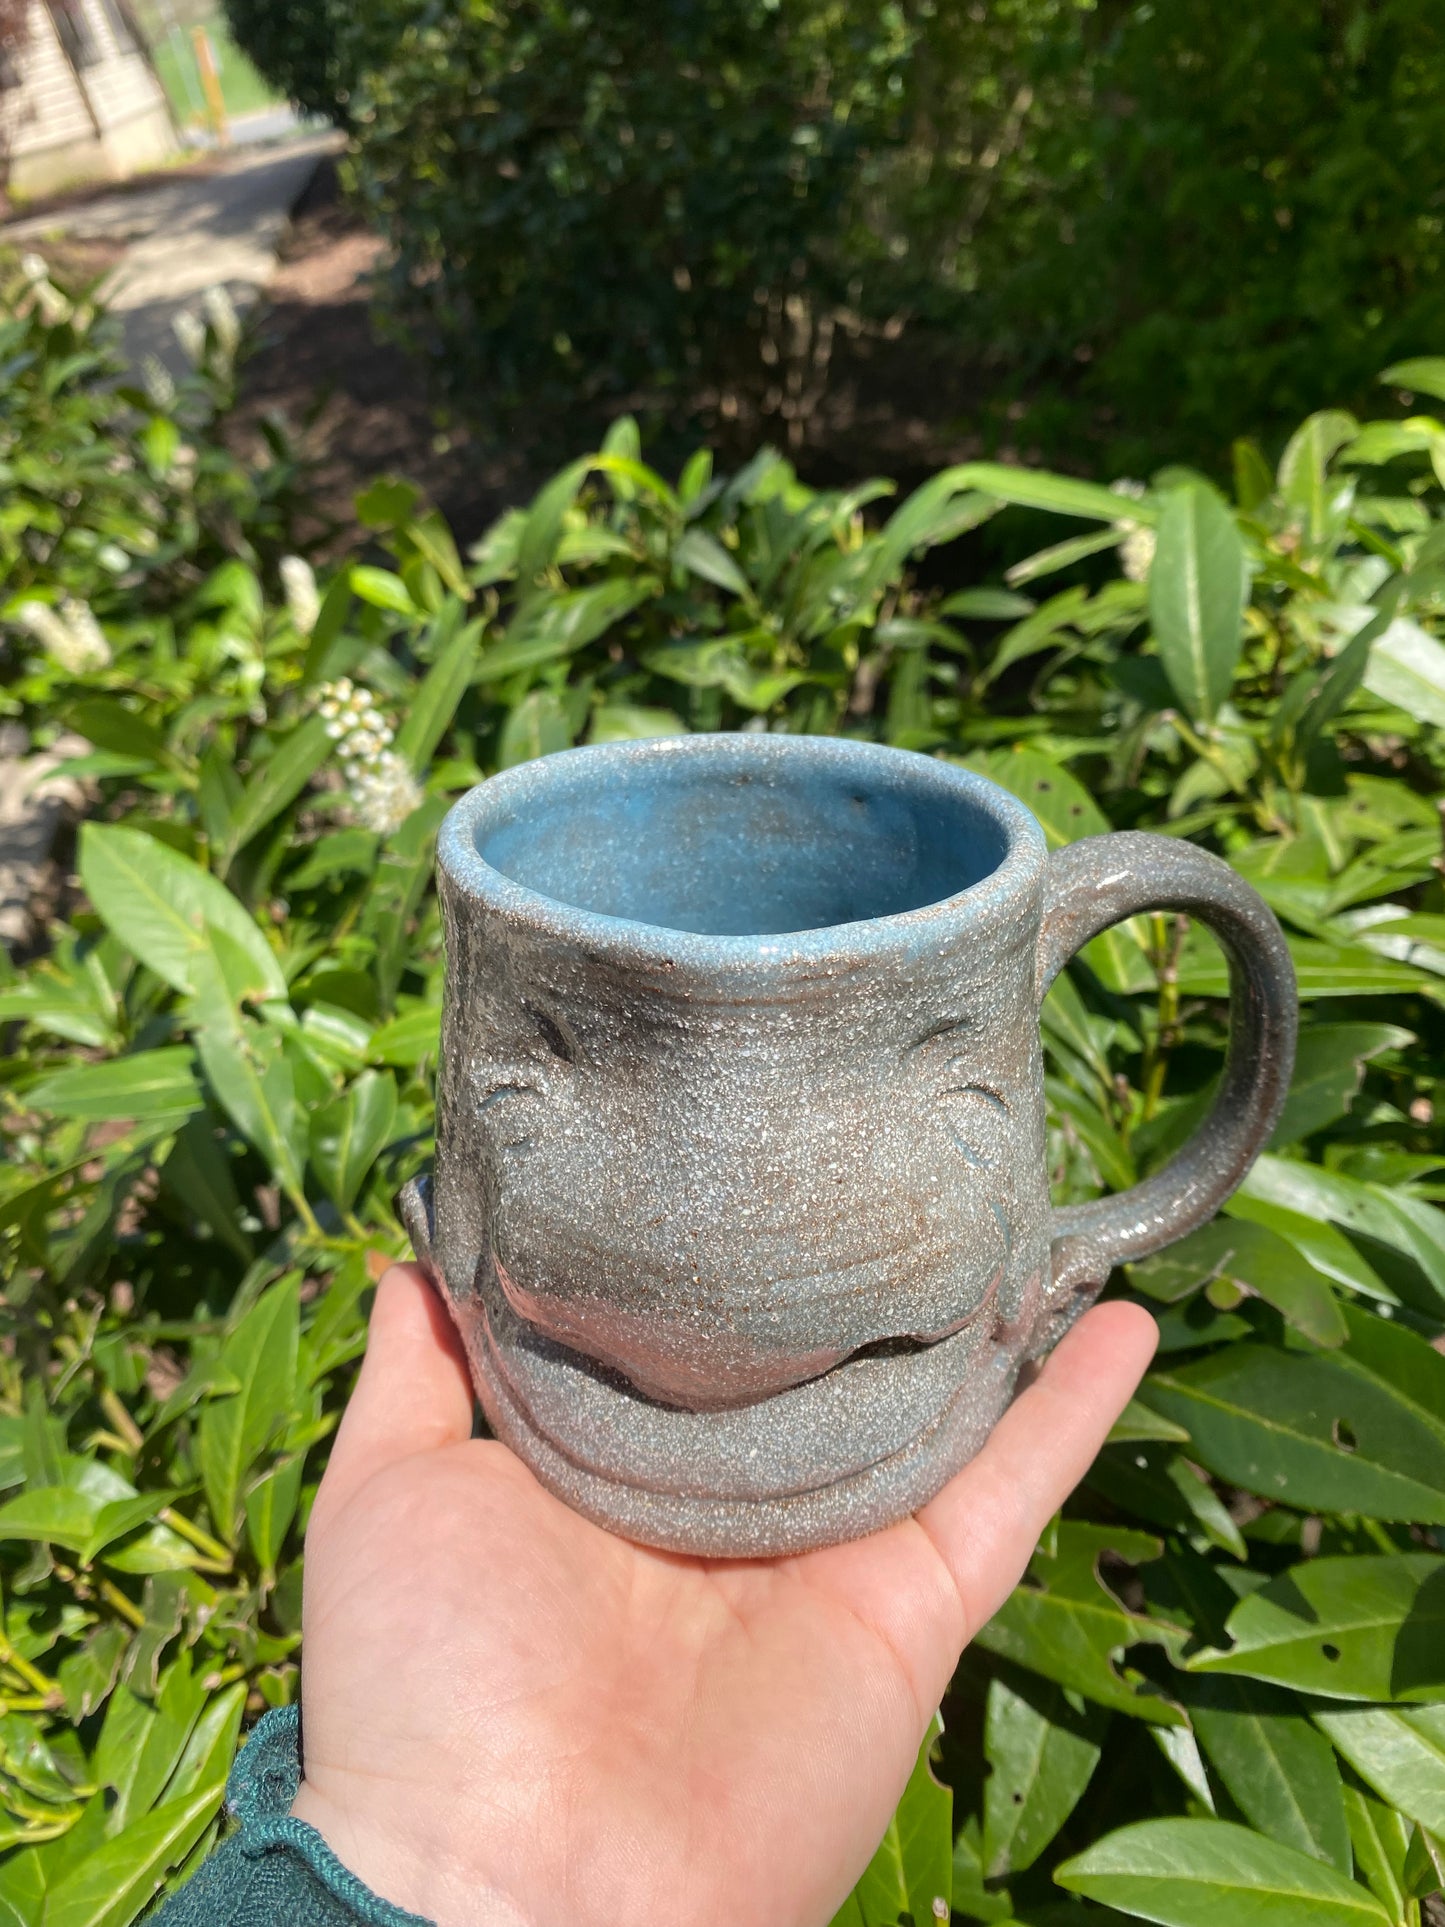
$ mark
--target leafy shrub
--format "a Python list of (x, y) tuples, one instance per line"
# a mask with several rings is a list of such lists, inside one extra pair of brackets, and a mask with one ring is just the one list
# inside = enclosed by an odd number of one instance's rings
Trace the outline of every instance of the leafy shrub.
[(350, 91), (354, 77), (352, 49), (359, 24), (355, 11), (331, 0), (307, 0), (305, 5), (285, 0), (226, 0), (226, 16), (233, 36), (260, 73), (278, 91), (305, 112), (329, 118), (344, 126), (348, 124)]
[[(407, 0), (339, 15), (329, 0), (230, 0), (237, 35), (276, 82), (351, 125), (358, 198), (394, 251), (388, 303), (472, 410), (505, 406), (521, 422), (595, 396), (774, 415), (800, 430), (827, 381), (836, 331), (924, 324), (1011, 413), (996, 426), (1014, 445), (1097, 450), (1111, 469), (1186, 459), (1220, 469), (1231, 435), (1249, 428), (1274, 446), (1303, 414), (1333, 400), (1364, 406), (1376, 370), (1445, 336), (1444, 18), (1431, 0), (1336, 6), (1277, 0), (1221, 34), (1218, 9), (1200, 0), (1162, 6), (1139, 0), (1009, 0), (987, 7), (840, 8), (830, 0), (752, 0), (646, 10), (549, 4), (464, 8)], [(869, 380), (897, 379), (874, 360)]]
[[(1172, 457), (1220, 463), (1229, 437), (1245, 426), (1279, 440), (1302, 414), (1328, 401), (1365, 402), (1376, 370), (1445, 334), (1445, 98), (1437, 81), (1445, 55), (1445, 16), (1427, 0), (1386, 0), (1370, 8), (1277, 0), (1221, 27), (1220, 11), (1205, 0), (1102, 6), (1082, 28), (1067, 16), (1021, 42), (1017, 57), (1040, 88), (1012, 183), (976, 234), (972, 264), (981, 290), (975, 322), (1024, 374), (1041, 406), (1028, 430), (1077, 446), (1082, 433), (1125, 467)], [(1074, 48), (1073, 84), (1060, 87), (1055, 56)]]
[[(0, 984), (8, 1164), (0, 1183), (8, 1283), (0, 1361), (0, 1903), (18, 1920), (126, 1922), (204, 1851), (242, 1720), (296, 1693), (302, 1533), (358, 1354), (375, 1255), (405, 1249), (389, 1198), (428, 1154), (442, 958), (428, 859), (447, 799), (486, 770), (573, 742), (705, 727), (843, 730), (970, 761), (1029, 802), (1055, 845), (1115, 823), (1208, 839), (1268, 896), (1287, 926), (1308, 1014), (1293, 1092), (1270, 1152), (1220, 1220), (1114, 1282), (1156, 1308), (1164, 1340), (1158, 1364), (1015, 1594), (966, 1655), (945, 1708), (946, 1795), (921, 1761), (897, 1823), (842, 1917), (853, 1926), (930, 1918), (940, 1890), (967, 1919), (1088, 1920), (1070, 1894), (1165, 1921), (1298, 1919), (1418, 1924), (1444, 1832), (1445, 1218), (1440, 1212), (1444, 940), (1438, 801), (1445, 762), (1445, 426), (1428, 415), (1363, 424), (1336, 412), (1304, 423), (1275, 473), (1241, 446), (1234, 503), (1180, 469), (1133, 494), (981, 463), (946, 472), (888, 511), (886, 482), (819, 493), (771, 453), (726, 479), (699, 453), (673, 485), (645, 465), (629, 424), (495, 527), (467, 558), (404, 483), (378, 482), (360, 502), (378, 549), (317, 587), (294, 557), (279, 576), (232, 553), (181, 592), (170, 621), (133, 621), (91, 581), (111, 661), (67, 667), (12, 618), (6, 705), (40, 733), (65, 719), (96, 743), (100, 802), (79, 836), (80, 894), (43, 957)], [(1051, 1161), (1058, 1196), (1079, 1199), (1147, 1173), (1191, 1127), (1222, 1059), (1226, 979), (1217, 951), (1177, 921), (1147, 918), (1092, 943), (1045, 1005)], [(915, 559), (1011, 505), (1065, 517), (1062, 539), (984, 587), (927, 587)], [(1445, 398), (1445, 362), (1394, 371), (1395, 383)], [(56, 594), (33, 547), (31, 594)]]
[(239, 38), (266, 71), (267, 50), (303, 29), (344, 48), (356, 189), (363, 208), (391, 245), (390, 308), (436, 358), (437, 373), (470, 398), (520, 411), (646, 387), (688, 398), (726, 373), (764, 326), (787, 332), (780, 305), (790, 296), (841, 299), (849, 278), (844, 242), (859, 176), (895, 121), (896, 69), (909, 36), (897, 7), (852, 14), (826, 0), (717, 0), (647, 11), (510, 0), (497, 7), (465, 8), (400, 0), (333, 36), (329, 11), (297, 15), (237, 0), (230, 13)]
[(121, 622), (155, 611), (173, 612), (185, 589), (229, 554), (274, 560), (289, 542), (300, 471), (279, 433), (272, 430), (271, 461), (250, 471), (226, 453), (217, 430), (234, 398), (234, 363), (241, 329), (233, 308), (221, 291), (208, 297), (209, 316), (186, 323), (197, 366), (179, 386), (157, 361), (147, 367), (145, 388), (127, 383), (118, 328), (85, 291), (57, 287), (42, 256), (0, 256), (0, 486), (5, 490), (0, 537), (0, 615), (9, 618), (27, 598), (52, 607), (77, 598)]

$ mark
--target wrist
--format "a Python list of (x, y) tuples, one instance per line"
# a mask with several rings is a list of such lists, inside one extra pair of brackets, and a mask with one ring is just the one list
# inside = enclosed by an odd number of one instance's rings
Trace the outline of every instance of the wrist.
[(316, 1831), (339, 1861), (381, 1899), (440, 1927), (533, 1927), (529, 1918), (508, 1898), (479, 1877), (465, 1873), (431, 1841), (423, 1843), (402, 1838), (359, 1812), (344, 1799), (337, 1800), (303, 1779), (291, 1805), (291, 1815)]

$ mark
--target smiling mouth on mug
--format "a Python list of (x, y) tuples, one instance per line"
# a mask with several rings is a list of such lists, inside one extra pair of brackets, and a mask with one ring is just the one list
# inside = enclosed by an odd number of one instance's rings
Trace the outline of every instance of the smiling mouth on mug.
[(664, 1318), (653, 1308), (630, 1310), (596, 1298), (577, 1300), (529, 1290), (493, 1255), (490, 1266), (504, 1302), (526, 1330), (572, 1354), (578, 1366), (597, 1366), (621, 1376), (636, 1393), (661, 1405), (702, 1412), (752, 1405), (834, 1373), (858, 1360), (905, 1356), (925, 1352), (985, 1321), (1000, 1324), (999, 1297), (1008, 1273), (1009, 1241), (1000, 1213), (1003, 1247), (980, 1289), (970, 1290), (967, 1310), (923, 1329), (884, 1329), (858, 1342), (801, 1349), (763, 1342), (762, 1335), (733, 1327), (702, 1335), (692, 1316)]

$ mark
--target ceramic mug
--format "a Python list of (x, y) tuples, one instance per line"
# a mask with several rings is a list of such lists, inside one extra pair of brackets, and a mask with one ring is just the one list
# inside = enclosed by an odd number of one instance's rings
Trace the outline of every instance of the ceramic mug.
[[(1291, 1074), (1296, 1022), (1294, 971), (1275, 917), (1228, 865), (1181, 840), (1130, 832), (1090, 838), (1051, 854), (1033, 815), (1003, 788), (948, 762), (859, 741), (743, 733), (691, 736), (575, 749), (512, 768), (475, 788), (445, 818), (437, 850), (447, 949), (434, 1178), (409, 1184), (398, 1203), (418, 1254), (456, 1318), (488, 1423), (557, 1495), (601, 1523), (639, 1541), (699, 1555), (772, 1555), (855, 1537), (913, 1511), (978, 1449), (1011, 1396), (1021, 1362), (1050, 1345), (1120, 1262), (1144, 1257), (1208, 1219), (1239, 1182), (1275, 1124)], [(1120, 1195), (1057, 1210), (1049, 1205), (1039, 1001), (1070, 955), (1105, 927), (1145, 908), (1184, 911), (1208, 924), (1229, 957), (1233, 1022), (1221, 1085), (1206, 1122), (1163, 1170)]]

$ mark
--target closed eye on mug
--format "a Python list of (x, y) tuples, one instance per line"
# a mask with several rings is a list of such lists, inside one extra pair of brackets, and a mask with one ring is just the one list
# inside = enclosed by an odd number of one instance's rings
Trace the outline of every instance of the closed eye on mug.
[(938, 1093), (946, 1117), (950, 1133), (968, 1163), (977, 1168), (991, 1168), (997, 1161), (977, 1140), (988, 1124), (1010, 1115), (1011, 1108), (1002, 1094), (991, 1086), (969, 1083), (946, 1088)]
[(529, 1148), (535, 1139), (534, 1123), (539, 1114), (537, 1108), (520, 1101), (528, 1098), (541, 1099), (545, 1094), (537, 1083), (509, 1076), (484, 1085), (477, 1098), (476, 1113), (492, 1129), (493, 1139), (500, 1151), (511, 1151)]
[(541, 1040), (551, 1054), (569, 1064), (574, 1063), (577, 1057), (577, 1046), (568, 1026), (556, 1017), (544, 1010), (530, 1004), (524, 1007), (536, 1025)]

